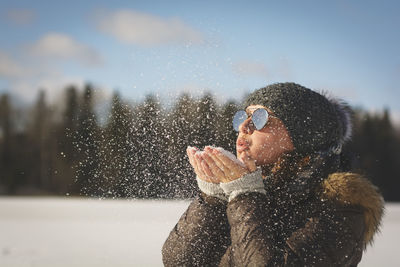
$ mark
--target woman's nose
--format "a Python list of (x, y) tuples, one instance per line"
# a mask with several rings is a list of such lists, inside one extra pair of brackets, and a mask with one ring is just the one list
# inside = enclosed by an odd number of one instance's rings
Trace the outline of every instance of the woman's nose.
[(251, 120), (251, 118), (249, 118), (245, 120), (239, 127), (239, 132), (247, 134), (249, 134), (251, 130), (250, 129), (249, 124)]

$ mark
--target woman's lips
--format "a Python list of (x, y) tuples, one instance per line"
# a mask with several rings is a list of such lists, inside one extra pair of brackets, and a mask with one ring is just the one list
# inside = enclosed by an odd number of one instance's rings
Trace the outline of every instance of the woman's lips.
[(237, 139), (236, 148), (237, 152), (240, 153), (244, 151), (249, 149), (249, 143), (246, 139), (240, 138)]

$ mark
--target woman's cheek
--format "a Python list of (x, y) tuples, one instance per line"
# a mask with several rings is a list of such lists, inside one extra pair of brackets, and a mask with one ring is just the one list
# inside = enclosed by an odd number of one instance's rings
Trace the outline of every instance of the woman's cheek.
[(260, 148), (262, 147), (258, 147), (258, 148), (252, 151), (251, 152), (251, 157), (255, 160), (257, 165), (262, 165), (266, 163), (267, 158), (266, 151), (262, 149)]

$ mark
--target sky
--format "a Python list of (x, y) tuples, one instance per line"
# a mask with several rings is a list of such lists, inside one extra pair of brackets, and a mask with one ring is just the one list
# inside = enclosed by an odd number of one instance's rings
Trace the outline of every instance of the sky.
[(140, 100), (149, 93), (157, 94), (163, 100), (172, 99), (183, 91), (199, 95), (206, 91), (212, 92), (219, 101), (240, 99), (247, 93), (272, 83), (281, 82), (295, 82), (314, 90), (323, 91), (344, 99), (352, 105), (375, 111), (389, 108), (395, 120), (400, 122), (400, 30), (400, 1), (351, 1), (347, 0), (327, 1), (233, 1), (53, 1), (29, 1), (1, 0), (0, 8), (0, 92), (9, 92), (19, 99), (28, 102), (36, 98), (39, 89), (45, 89), (50, 99), (60, 97), (66, 85), (73, 84), (81, 87), (88, 82), (101, 89), (106, 96), (117, 90), (125, 98)]

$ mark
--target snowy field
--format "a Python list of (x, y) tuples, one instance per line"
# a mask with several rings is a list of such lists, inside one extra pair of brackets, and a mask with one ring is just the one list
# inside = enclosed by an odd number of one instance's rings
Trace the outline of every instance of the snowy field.
[[(162, 266), (161, 255), (161, 246), (172, 228), (189, 203), (185, 201), (146, 201), (77, 199), (71, 198), (15, 198), (1, 197), (0, 202), (0, 266), (97, 266)], [(388, 204), (382, 231), (376, 238), (374, 247), (369, 247), (359, 266), (400, 266), (399, 250), (398, 243), (400, 239), (400, 204)]]

